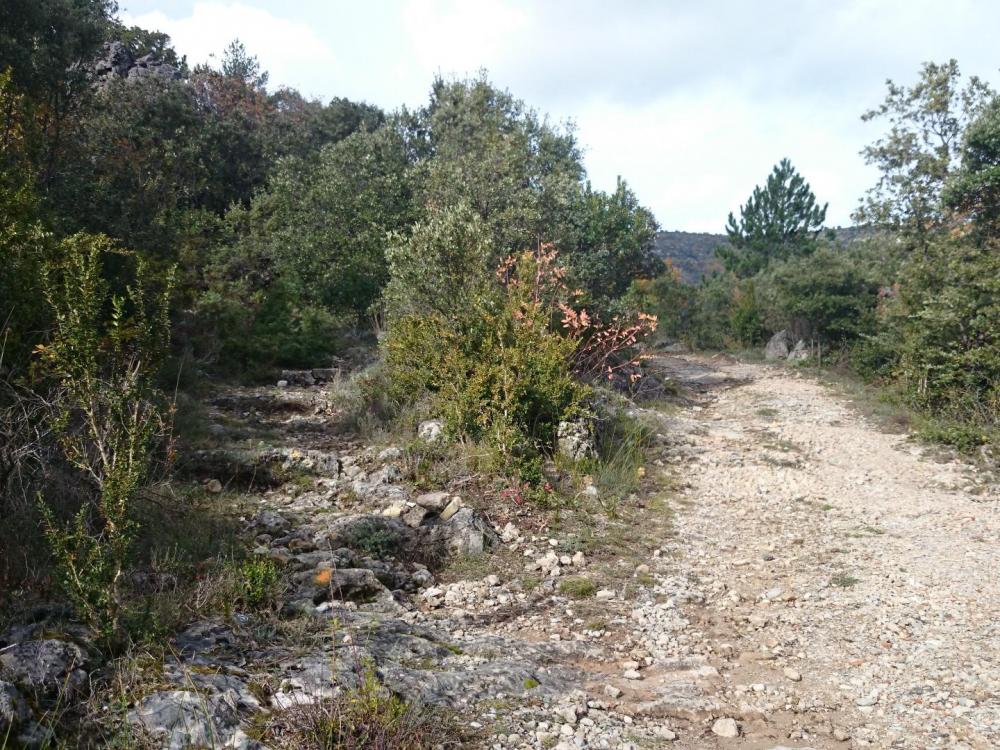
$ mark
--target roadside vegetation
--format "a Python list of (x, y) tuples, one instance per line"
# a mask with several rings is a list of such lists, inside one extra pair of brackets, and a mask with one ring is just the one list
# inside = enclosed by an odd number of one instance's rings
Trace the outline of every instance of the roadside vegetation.
[[(242, 484), (192, 483), (178, 468), (194, 450), (217, 446), (202, 400), (219, 385), (274, 384), (283, 369), (328, 368), (349, 358), (369, 364), (342, 373), (331, 391), (342, 430), (399, 441), (408, 482), (437, 488), (470, 467), (485, 498), (555, 512), (596, 481), (610, 516), (635, 488), (645, 437), (603, 408), (613, 392), (630, 393), (643, 372), (639, 349), (657, 321), (623, 297), (633, 280), (659, 271), (652, 249), (657, 223), (623, 179), (608, 193), (590, 186), (571, 124), (553, 123), (486, 78), (435, 79), (423, 107), (386, 112), (364, 102), (309, 100), (294, 90), (269, 88), (267, 74), (237, 39), (226, 48), (217, 67), (188, 65), (163, 34), (123, 26), (108, 0), (15, 3), (0, 23), (0, 501), (0, 630), (40, 615), (81, 636), (93, 653), (95, 692), (125, 711), (143, 692), (141, 673), (168, 658), (170, 635), (197, 618), (252, 612), (256, 625), (294, 641), (297, 621), (277, 613), (286, 577), (271, 560), (249, 555)], [(451, 746), (452, 738), (438, 715), (404, 704), (369, 680), (358, 690), (274, 726), (298, 746), (322, 748)], [(53, 744), (143, 746), (126, 723), (89, 706), (37, 716)], [(615, 446), (555, 464), (560, 424), (580, 423), (583, 429), (613, 419)], [(441, 419), (446, 441), (433, 445), (413, 439), (420, 420)], [(388, 555), (395, 540), (373, 532), (356, 543), (365, 554)]]
[[(142, 670), (162, 668), (172, 635), (193, 619), (250, 612), (262, 636), (309, 643), (314, 624), (279, 613), (285, 581), (279, 564), (249, 554), (243, 493), (216, 480), (199, 484), (177, 473), (186, 453), (214, 444), (200, 399), (215, 386), (274, 384), (285, 370), (344, 367), (329, 390), (339, 429), (360, 437), (391, 436), (400, 444), (400, 474), (416, 488), (440, 489), (458, 476), (502, 517), (529, 509), (539, 530), (562, 529), (570, 539), (559, 554), (585, 553), (606, 564), (610, 544), (653, 554), (651, 539), (634, 540), (634, 517), (665, 480), (645, 476), (645, 457), (659, 437), (631, 401), (671, 395), (644, 366), (644, 347), (656, 338), (701, 347), (758, 346), (780, 328), (822, 346), (823, 356), (889, 388), (924, 417), (923, 433), (966, 450), (997, 442), (1000, 406), (1000, 212), (997, 206), (1000, 112), (995, 93), (974, 79), (960, 90), (957, 65), (926, 66), (914, 88), (891, 86), (887, 103), (867, 116), (888, 118), (894, 129), (865, 153), (886, 175), (858, 213), (872, 234), (851, 247), (838, 247), (824, 235), (825, 208), (786, 159), (729, 223), (725, 271), (692, 288), (652, 254), (657, 221), (622, 178), (609, 193), (590, 185), (572, 125), (552, 122), (482, 75), (433, 81), (423, 107), (385, 112), (365, 102), (309, 100), (293, 89), (272, 89), (256, 58), (234, 39), (217, 66), (189, 67), (163, 34), (123, 26), (110, 0), (15, 2), (0, 23), (0, 468), (0, 626), (49, 615), (93, 650), (95, 703), (43, 711), (49, 746), (143, 746), (122, 717), (144, 688)], [(385, 691), (368, 671), (357, 687), (261, 729), (260, 738), (303, 748), (447, 748), (459, 742), (448, 716), (407, 704)], [(605, 575), (566, 577), (558, 590), (597, 617)], [(352, 548), (379, 557), (392, 554), (396, 538), (376, 528), (361, 532)], [(415, 440), (420, 423), (438, 419), (442, 441)], [(139, 57), (154, 61), (143, 75), (127, 74)], [(651, 584), (648, 568), (634, 575), (638, 587)]]
[(923, 437), (994, 460), (1000, 441), (1000, 232), (997, 183), (1000, 158), (1000, 98), (976, 76), (964, 80), (954, 59), (944, 64), (925, 63), (912, 86), (889, 82), (885, 101), (862, 117), (887, 123), (887, 133), (863, 151), (865, 160), (880, 170), (880, 179), (862, 200), (854, 216), (861, 230), (859, 238), (842, 244), (824, 230), (825, 213), (805, 181), (785, 159), (725, 227), (731, 246), (718, 251), (725, 269), (695, 285), (683, 284), (671, 268), (654, 279), (634, 282), (630, 295), (659, 317), (659, 335), (665, 341), (682, 341), (697, 348), (742, 350), (761, 347), (776, 332), (785, 330), (809, 347), (802, 365), (832, 367), (879, 387), (882, 401), (895, 402)]

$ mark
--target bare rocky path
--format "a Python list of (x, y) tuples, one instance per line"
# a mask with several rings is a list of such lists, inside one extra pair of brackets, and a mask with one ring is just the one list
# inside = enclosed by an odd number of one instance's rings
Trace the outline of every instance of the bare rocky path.
[[(680, 443), (672, 469), (684, 479), (673, 523), (676, 535), (654, 568), (662, 583), (681, 576), (697, 588), (705, 603), (681, 604), (682, 620), (646, 629), (646, 640), (659, 640), (680, 657), (705, 657), (704, 678), (678, 683), (679, 671), (651, 666), (618, 709), (649, 713), (652, 703), (680, 719), (689, 703), (689, 720), (676, 726), (679, 747), (757, 747), (1000, 748), (1000, 508), (996, 487), (962, 462), (939, 463), (903, 436), (886, 434), (859, 416), (831, 389), (788, 369), (690, 357), (661, 359), (660, 364), (700, 394), (692, 406), (667, 419), (665, 427)], [(719, 717), (736, 719), (740, 738), (723, 738), (707, 727)]]
[[(863, 419), (838, 392), (795, 370), (692, 355), (659, 357), (652, 362), (682, 386), (681, 404), (637, 408), (657, 434), (645, 469), (646, 489), (606, 515), (595, 491), (555, 512), (512, 503), (452, 476), (439, 488), (412, 481), (413, 457), (397, 445), (368, 445), (343, 428), (331, 391), (312, 383), (235, 392), (213, 400), (214, 418), (229, 461), (249, 462), (247, 471), (213, 464), (211, 450), (199, 459), (208, 476), (252, 483), (240, 493), (255, 554), (280, 562), (287, 583), (278, 620), (241, 612), (195, 623), (173, 640), (176, 654), (161, 670), (157, 690), (137, 695), (130, 715), (162, 748), (206, 745), (257, 750), (288, 745), (280, 730), (283, 711), (306, 710), (360, 679), (358, 664), (370, 665), (384, 686), (412, 701), (447, 706), (472, 733), (462, 747), (574, 750), (664, 747), (751, 750), (890, 748), (1000, 748), (1000, 498), (995, 481), (961, 461), (943, 462), (924, 449)], [(464, 552), (448, 568), (424, 567), (409, 555), (386, 555), (380, 548), (410, 538)], [(264, 435), (270, 448), (248, 450)], [(284, 482), (270, 468), (294, 471)], [(490, 555), (467, 556), (491, 545)]]

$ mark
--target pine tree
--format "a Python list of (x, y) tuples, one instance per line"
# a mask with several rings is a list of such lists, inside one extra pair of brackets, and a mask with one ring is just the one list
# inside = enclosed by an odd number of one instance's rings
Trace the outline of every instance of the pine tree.
[(730, 212), (726, 230), (731, 247), (718, 248), (717, 253), (727, 269), (742, 277), (750, 277), (764, 268), (773, 260), (807, 254), (814, 249), (814, 242), (824, 223), (828, 204), (819, 206), (809, 185), (786, 158), (775, 166), (765, 185), (756, 187), (745, 205), (741, 207), (739, 222)]

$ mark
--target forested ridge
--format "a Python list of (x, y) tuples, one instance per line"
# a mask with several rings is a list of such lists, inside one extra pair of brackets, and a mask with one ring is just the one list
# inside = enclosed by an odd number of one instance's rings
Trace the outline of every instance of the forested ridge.
[[(715, 236), (666, 233), (624, 178), (607, 192), (589, 182), (576, 133), (480, 75), (432, 80), (425, 104), (388, 111), (362, 101), (313, 99), (277, 86), (240, 41), (220, 39), (219, 65), (190, 65), (163, 33), (123, 25), (112, 0), (11, 0), (0, 18), (0, 626), (0, 647), (58, 643), (71, 668), (34, 682), (0, 657), (0, 747), (143, 746), (160, 728), (142, 710), (141, 665), (182, 662), (177, 634), (196, 621), (249, 622), (284, 644), (299, 618), (331, 613), (330, 600), (386, 605), (432, 589), (433, 575), (498, 543), (525, 543), (499, 521), (523, 521), (540, 535), (559, 527), (562, 512), (597, 515), (616, 528), (646, 506), (653, 482), (643, 465), (666, 429), (644, 412), (681, 397), (682, 388), (654, 360), (662, 346), (744, 353), (778, 341), (798, 367), (847, 373), (899, 413), (913, 432), (992, 467), (1000, 446), (1000, 96), (981, 79), (963, 76), (956, 62), (926, 63), (907, 83), (888, 82), (885, 102), (860, 116), (885, 124), (885, 134), (860, 155), (882, 175), (856, 209), (854, 228), (828, 228), (827, 206), (783, 155)], [(359, 660), (352, 689), (316, 701), (325, 714), (282, 714), (245, 737), (276, 747), (445, 747), (470, 742), (451, 714), (416, 713), (406, 691), (384, 691), (382, 672)], [(291, 519), (301, 497), (365, 523), (317, 529)], [(558, 594), (583, 600), (601, 592), (583, 573), (559, 583)], [(582, 548), (552, 544), (556, 575), (582, 560)], [(239, 699), (277, 708), (270, 685), (255, 684)], [(266, 505), (276, 492), (291, 504), (285, 518)], [(539, 683), (515, 670), (522, 690)]]

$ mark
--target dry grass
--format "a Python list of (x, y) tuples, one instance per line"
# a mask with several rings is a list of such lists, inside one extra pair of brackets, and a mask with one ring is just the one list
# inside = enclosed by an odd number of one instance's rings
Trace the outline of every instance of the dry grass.
[(343, 691), (334, 698), (318, 703), (289, 709), (273, 716), (262, 729), (260, 740), (271, 746), (301, 750), (426, 750), (430, 748), (448, 749), (465, 746), (465, 742), (454, 716), (444, 710), (408, 704), (385, 689), (370, 669), (365, 672), (359, 688)]

